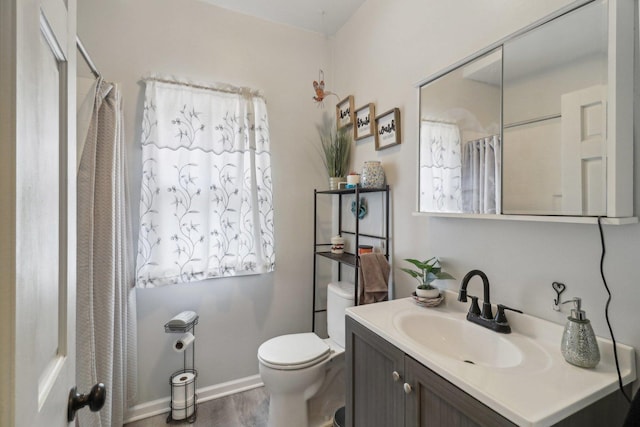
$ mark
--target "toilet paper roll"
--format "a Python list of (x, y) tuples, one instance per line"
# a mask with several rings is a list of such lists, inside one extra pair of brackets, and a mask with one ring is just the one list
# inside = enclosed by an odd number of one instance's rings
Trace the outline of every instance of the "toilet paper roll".
[(180, 420), (185, 419), (194, 414), (195, 408), (194, 400), (193, 399), (188, 402), (186, 406), (184, 404), (176, 403), (172, 404), (172, 420)]
[(172, 379), (172, 408), (184, 408), (189, 406), (193, 402), (195, 394), (195, 373), (185, 372), (175, 375)]
[(193, 334), (189, 332), (185, 333), (178, 339), (174, 342), (173, 347), (174, 351), (181, 353), (183, 352), (194, 342), (195, 338)]

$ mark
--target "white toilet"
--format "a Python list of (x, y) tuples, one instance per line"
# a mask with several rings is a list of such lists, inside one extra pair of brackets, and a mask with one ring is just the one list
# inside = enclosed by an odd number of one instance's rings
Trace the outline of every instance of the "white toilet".
[(336, 282), (328, 284), (327, 295), (327, 329), (329, 338), (324, 340), (313, 333), (303, 333), (278, 336), (263, 343), (258, 350), (259, 370), (263, 383), (270, 396), (268, 427), (308, 427), (331, 426), (333, 414), (339, 407), (344, 405), (344, 362), (345, 340), (345, 309), (354, 305), (354, 284), (347, 282)]

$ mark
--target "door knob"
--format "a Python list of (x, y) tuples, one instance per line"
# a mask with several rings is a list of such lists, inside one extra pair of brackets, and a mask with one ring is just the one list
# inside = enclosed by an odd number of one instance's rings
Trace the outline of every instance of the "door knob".
[(397, 371), (393, 371), (392, 374), (393, 381), (395, 382), (399, 381), (401, 377), (399, 373)]
[(102, 383), (98, 383), (93, 386), (88, 394), (81, 394), (77, 392), (77, 387), (74, 386), (70, 391), (68, 402), (68, 421), (72, 422), (75, 417), (76, 411), (89, 404), (89, 409), (93, 412), (99, 411), (104, 405), (107, 393), (106, 386)]
[(406, 383), (405, 382), (403, 386), (405, 394), (410, 394), (412, 392), (412, 388), (410, 384)]

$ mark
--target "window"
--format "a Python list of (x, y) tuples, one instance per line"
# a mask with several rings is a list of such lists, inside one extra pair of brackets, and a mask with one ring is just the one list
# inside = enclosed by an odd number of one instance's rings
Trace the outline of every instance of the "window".
[(137, 287), (152, 287), (229, 276), (264, 273), (274, 270), (274, 237), (270, 148), (266, 103), (260, 95), (248, 89), (209, 87), (152, 78), (147, 80), (142, 128), (142, 171), (139, 238), (137, 260)]

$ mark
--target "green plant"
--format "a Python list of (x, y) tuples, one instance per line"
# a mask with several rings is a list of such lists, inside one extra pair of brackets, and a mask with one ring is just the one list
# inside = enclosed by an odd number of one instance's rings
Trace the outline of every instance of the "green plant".
[(418, 288), (423, 289), (430, 289), (434, 288), (431, 284), (431, 282), (437, 279), (456, 279), (448, 273), (442, 271), (439, 260), (435, 257), (429, 259), (424, 261), (420, 261), (415, 259), (405, 259), (405, 261), (409, 262), (419, 269), (419, 271), (407, 268), (401, 268), (401, 270), (409, 274), (419, 282)]
[(316, 125), (320, 138), (323, 162), (327, 170), (329, 177), (342, 177), (346, 176), (348, 169), (351, 146), (351, 134), (347, 127), (337, 129), (332, 119), (325, 112), (322, 122)]

